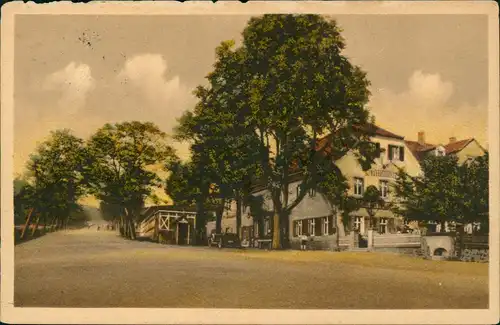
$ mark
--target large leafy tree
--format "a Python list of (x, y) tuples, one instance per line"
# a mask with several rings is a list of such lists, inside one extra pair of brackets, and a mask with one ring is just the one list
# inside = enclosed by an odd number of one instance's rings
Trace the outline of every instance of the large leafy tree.
[(166, 144), (166, 134), (152, 123), (134, 121), (114, 124), (106, 124), (93, 135), (88, 142), (87, 148), (86, 179), (91, 192), (100, 200), (111, 206), (117, 206), (121, 208), (120, 228), (122, 234), (126, 237), (134, 239), (135, 235), (134, 223), (137, 219), (147, 197), (151, 195), (154, 186), (161, 186), (161, 181), (153, 168), (175, 157), (174, 150)]
[(212, 190), (210, 194), (212, 201), (216, 200), (216, 230), (221, 231), (221, 222), (223, 211), (233, 198), (236, 202), (236, 216), (238, 233), (240, 230), (243, 200), (249, 195), (251, 180), (258, 175), (258, 152), (251, 149), (257, 145), (257, 139), (252, 132), (245, 132), (245, 123), (236, 105), (239, 92), (238, 85), (232, 83), (236, 69), (235, 58), (231, 57), (229, 49), (234, 42), (224, 42), (216, 51), (217, 56), (220, 60), (216, 63), (214, 71), (207, 76), (211, 87), (198, 87), (194, 93), (199, 100), (193, 112), (186, 112), (181, 119), (177, 131), (177, 139), (190, 141), (194, 164), (199, 171), (203, 171), (202, 175), (198, 174), (198, 184), (206, 189), (207, 183), (211, 185)]
[(59, 130), (51, 133), (50, 137), (39, 145), (35, 153), (31, 155), (27, 165), (26, 181), (22, 183), (17, 182), (18, 190), (15, 196), (15, 206), (19, 214), (24, 214), (27, 209), (33, 209), (37, 225), (41, 220), (45, 225), (50, 217), (50, 222), (60, 228), (69, 221), (74, 212), (81, 211), (78, 201), (86, 192), (83, 175), (83, 164), (85, 160), (83, 140), (76, 137), (68, 130)]
[(410, 176), (403, 169), (399, 173), (394, 188), (395, 195), (397, 199), (397, 203), (394, 207), (395, 212), (399, 213), (409, 220), (426, 222), (435, 221), (441, 223), (441, 230), (444, 231), (444, 226), (446, 221), (461, 221), (463, 213), (462, 208), (464, 199), (463, 184), (464, 179), (461, 174), (460, 170), (468, 167), (459, 165), (457, 157), (451, 155), (443, 157), (429, 156), (421, 162), (422, 175), (415, 177)]
[(480, 222), (484, 225), (483, 229), (487, 231), (488, 229), (489, 207), (489, 154), (485, 153), (484, 155), (471, 159), (460, 166), (459, 170), (460, 174), (460, 203), (460, 219), (463, 223), (476, 222)]
[[(326, 173), (337, 173), (339, 181), (341, 173), (334, 162), (351, 152), (357, 157), (363, 168), (368, 169), (378, 154), (376, 146), (370, 141), (371, 131), (368, 125), (372, 121), (366, 105), (369, 96), (368, 85), (365, 74), (359, 67), (353, 66), (341, 52), (346, 45), (335, 22), (316, 15), (265, 15), (261, 17), (252, 18), (243, 32), (243, 46), (235, 49), (231, 42), (225, 42), (219, 47), (217, 61), (215, 65), (215, 80), (210, 80), (210, 90), (215, 93), (228, 93), (223, 102), (209, 107), (238, 117), (240, 134), (244, 133), (256, 141), (251, 150), (258, 154), (257, 162), (263, 174), (261, 180), (269, 191), (273, 206), (273, 247), (281, 248), (287, 245), (290, 213), (319, 182), (318, 165), (328, 166)], [(294, 173), (302, 173), (301, 189), (297, 197), (291, 198), (290, 182)], [(319, 141), (326, 134), (331, 134), (325, 141)], [(327, 160), (331, 164), (322, 164)]]

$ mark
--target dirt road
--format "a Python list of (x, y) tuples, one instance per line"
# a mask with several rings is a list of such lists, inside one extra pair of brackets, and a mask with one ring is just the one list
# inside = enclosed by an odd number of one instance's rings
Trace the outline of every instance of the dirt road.
[(119, 238), (114, 232), (98, 231), (94, 229), (54, 233), (15, 247), (15, 306), (39, 307), (183, 307), (224, 308), (308, 308), (336, 309), (465, 308), (487, 308), (488, 298), (487, 265), (468, 264), (462, 272), (458, 272), (461, 263), (453, 265), (440, 262), (429, 262), (393, 255), (369, 253), (295, 252), (241, 252), (208, 248), (163, 246), (151, 243), (130, 241)]

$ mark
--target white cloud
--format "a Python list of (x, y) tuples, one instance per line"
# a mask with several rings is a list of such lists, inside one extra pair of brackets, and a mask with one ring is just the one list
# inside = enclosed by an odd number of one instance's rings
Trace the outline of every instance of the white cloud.
[(466, 103), (457, 106), (449, 103), (454, 94), (454, 88), (452, 83), (443, 79), (440, 74), (427, 74), (421, 71), (414, 71), (408, 80), (408, 86), (405, 91), (397, 93), (387, 89), (374, 90), (370, 106), (378, 124), (404, 136), (410, 140), (415, 140), (419, 131), (423, 129), (426, 133), (426, 138), (429, 142), (446, 143), (450, 137), (465, 138), (474, 137), (484, 144), (487, 140), (487, 104), (473, 105)]
[[(118, 75), (118, 80), (123, 84), (132, 86), (141, 93), (151, 106), (163, 106), (160, 108), (178, 113), (184, 111), (187, 107), (179, 107), (185, 102), (187, 95), (190, 93), (186, 86), (181, 83), (179, 76), (174, 76), (170, 78), (166, 78), (167, 68), (167, 62), (160, 54), (144, 54), (133, 57), (126, 61), (125, 65)], [(168, 103), (169, 107), (165, 107)]]
[(88, 92), (92, 90), (95, 86), (95, 81), (91, 73), (91, 69), (89, 65), (70, 62), (64, 69), (57, 71), (46, 77), (43, 84), (44, 90), (60, 92), (59, 106), (65, 110), (66, 112), (73, 113), (85, 105)]

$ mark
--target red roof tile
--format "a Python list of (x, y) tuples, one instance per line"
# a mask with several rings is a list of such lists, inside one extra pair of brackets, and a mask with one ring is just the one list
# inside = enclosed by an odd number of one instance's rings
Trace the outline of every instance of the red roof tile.
[(448, 145), (444, 145), (445, 151), (446, 149), (446, 154), (449, 154), (457, 152), (462, 150), (463, 149), (470, 143), (475, 140), (472, 138), (468, 139), (466, 139), (447, 144)]
[[(438, 145), (426, 143), (422, 144), (416, 141), (410, 141), (406, 140), (405, 142), (408, 147), (415, 157), (419, 160), (424, 159), (425, 153), (437, 147)], [(449, 143), (443, 146), (447, 154), (451, 154), (460, 151), (467, 146), (471, 142), (475, 140), (471, 137), (470, 139), (466, 139), (453, 142), (454, 143)]]
[(359, 126), (357, 125), (353, 127), (359, 130), (363, 130), (368, 132), (372, 132), (377, 135), (380, 136), (391, 138), (399, 139), (401, 140), (405, 138), (403, 136), (397, 135), (376, 125), (371, 123), (366, 123), (368, 124)]

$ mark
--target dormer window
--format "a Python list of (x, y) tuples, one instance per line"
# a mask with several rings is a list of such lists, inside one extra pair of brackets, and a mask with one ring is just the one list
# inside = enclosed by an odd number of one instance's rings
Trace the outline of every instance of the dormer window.
[(404, 146), (388, 145), (388, 153), (389, 157), (388, 157), (390, 161), (404, 161)]
[(435, 150), (435, 155), (439, 157), (442, 157), (446, 155), (445, 149), (442, 147), (437, 147)]

